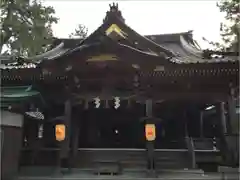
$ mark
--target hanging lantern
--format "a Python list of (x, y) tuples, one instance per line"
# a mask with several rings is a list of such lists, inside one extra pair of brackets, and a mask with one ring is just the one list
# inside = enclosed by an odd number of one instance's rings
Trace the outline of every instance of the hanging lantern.
[(65, 138), (65, 131), (66, 133), (65, 129), (66, 129), (64, 124), (57, 124), (55, 127), (55, 136), (57, 141), (63, 141)]
[(154, 141), (156, 137), (156, 130), (154, 129), (156, 129), (154, 124), (146, 124), (145, 127), (145, 132), (146, 140), (149, 141)]

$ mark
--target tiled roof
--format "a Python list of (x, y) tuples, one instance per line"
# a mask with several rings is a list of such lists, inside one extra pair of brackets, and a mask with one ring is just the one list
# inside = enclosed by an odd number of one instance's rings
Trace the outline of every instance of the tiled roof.
[(45, 52), (45, 53), (24, 59), (27, 62), (23, 63), (18, 63), (16, 59), (12, 56), (8, 55), (9, 56), (1, 55), (0, 56), (1, 63), (0, 65), (0, 69), (9, 69), (32, 68), (36, 68), (37, 64), (41, 62), (43, 60), (47, 60), (51, 59), (56, 58), (62, 55), (69, 50), (66, 48), (64, 48), (64, 43), (62, 42), (57, 46), (49, 51)]
[[(144, 36), (147, 38), (162, 46), (164, 48), (169, 50), (177, 55), (169, 60), (177, 64), (206, 63), (233, 62), (240, 59), (236, 57), (218, 57), (207, 59), (202, 57), (203, 51), (199, 49), (193, 44), (192, 44), (190, 40), (192, 35), (191, 32), (182, 32), (184, 33), (168, 34), (150, 35)], [(61, 56), (67, 52), (72, 49), (76, 49), (77, 45), (83, 40), (81, 39), (56, 39), (54, 43), (59, 43), (56, 47), (49, 51), (45, 53), (32, 57), (28, 58), (28, 60), (32, 60), (35, 62), (54, 59)], [(0, 69), (25, 68), (34, 68), (37, 66), (33, 63), (28, 63), (17, 65), (13, 57), (6, 55), (2, 55), (0, 58), (1, 62)], [(153, 52), (148, 52), (151, 54)]]
[(188, 36), (190, 32), (183, 32), (179, 33), (165, 34), (146, 35), (144, 36), (147, 37), (147, 38), (152, 40), (159, 44), (166, 43), (179, 43), (179, 39), (180, 41), (179, 37), (182, 36)]

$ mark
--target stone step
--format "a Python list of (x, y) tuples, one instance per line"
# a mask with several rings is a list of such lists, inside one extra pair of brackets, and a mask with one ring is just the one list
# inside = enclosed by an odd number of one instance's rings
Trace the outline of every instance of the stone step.
[[(20, 174), (23, 174), (31, 176), (32, 175), (50, 175), (56, 172), (57, 167), (23, 167), (21, 168), (20, 169)], [(204, 174), (204, 171), (200, 169), (190, 169), (184, 168), (186, 169), (177, 168), (179, 169), (158, 169), (157, 172), (162, 173), (185, 173), (200, 174)], [(88, 173), (92, 172), (93, 169), (87, 168), (72, 168), (71, 171), (71, 173), (81, 174), (82, 173)], [(146, 168), (129, 168), (127, 169), (123, 169), (123, 172), (129, 173), (133, 172), (134, 173), (145, 172), (146, 170)], [(67, 168), (61, 168), (62, 170), (67, 171)]]
[[(60, 173), (60, 171), (56, 171), (56, 167), (21, 167), (19, 176), (14, 180), (56, 180), (58, 179), (71, 180), (121, 180), (125, 179), (140, 180), (146, 179), (159, 180), (164, 180), (162, 179), (171, 180), (169, 179), (176, 180), (184, 179), (188, 180), (192, 179), (193, 180), (197, 179), (202, 180), (221, 180), (221, 173), (205, 173), (199, 169), (161, 169), (156, 172), (157, 176), (156, 178), (147, 178), (147, 172), (145, 168), (139, 169), (128, 169), (123, 171), (121, 175), (94, 175), (93, 169), (85, 169), (73, 168), (70, 173), (67, 169), (62, 169), (64, 173)], [(238, 180), (238, 175), (231, 176), (231, 180)]]
[(159, 177), (152, 178), (148, 178), (144, 175), (137, 175), (131, 174), (127, 175), (115, 176), (105, 176), (101, 175), (99, 176), (95, 175), (83, 174), (75, 174), (59, 176), (20, 176), (15, 179), (16, 180), (143, 180), (147, 179), (152, 180), (184, 180), (182, 179), (189, 180), (220, 180), (220, 176), (219, 174), (209, 175), (202, 175), (196, 174), (198, 175), (188, 174), (181, 174), (175, 173), (177, 174), (172, 174), (168, 173), (170, 174), (162, 174), (157, 176)]

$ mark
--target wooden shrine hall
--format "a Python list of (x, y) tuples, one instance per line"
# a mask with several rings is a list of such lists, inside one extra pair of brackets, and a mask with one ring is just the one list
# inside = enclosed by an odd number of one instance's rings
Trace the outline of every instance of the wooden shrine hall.
[(17, 162), (20, 167), (36, 167), (51, 166), (60, 171), (66, 168), (70, 170), (76, 168), (96, 174), (110, 174), (117, 175), (126, 173), (131, 171), (144, 173), (148, 176), (160, 176), (162, 169), (202, 169), (210, 165), (215, 166), (222, 164), (238, 166), (238, 151), (232, 147), (237, 138), (239, 118), (236, 111), (239, 94), (239, 52), (226, 53), (201, 50), (197, 43), (193, 38), (191, 31), (182, 33), (143, 36), (139, 34), (126, 24), (117, 4), (112, 4), (104, 19), (102, 25), (85, 39), (55, 39), (51, 49), (45, 53), (27, 58), (14, 58), (1, 57), (1, 111), (21, 114), (23, 118), (20, 136), (11, 137), (19, 140), (20, 144)]

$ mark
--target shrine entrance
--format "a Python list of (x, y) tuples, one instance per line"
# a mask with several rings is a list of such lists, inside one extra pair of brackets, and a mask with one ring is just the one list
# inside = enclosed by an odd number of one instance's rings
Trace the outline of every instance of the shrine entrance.
[(141, 114), (141, 104), (140, 108), (136, 107), (129, 108), (123, 107), (119, 107), (117, 110), (112, 107), (106, 108), (91, 108), (86, 110), (82, 113), (81, 122), (82, 124), (80, 128), (79, 139), (79, 148), (145, 148), (144, 123), (139, 120), (144, 114), (144, 110)]
[(87, 170), (96, 171), (96, 173), (105, 173), (109, 172), (119, 174), (123, 169), (125, 170), (130, 168), (145, 169), (147, 161), (144, 131), (144, 123), (139, 120), (144, 114), (139, 113), (142, 105), (128, 108), (123, 104), (126, 102), (122, 102), (121, 106), (115, 109), (111, 104), (107, 107), (89, 107), (81, 112), (80, 128), (79, 135), (78, 152), (76, 157), (74, 166)]
[[(93, 106), (87, 109), (83, 109), (76, 116), (74, 119), (79, 122), (78, 148), (121, 148), (146, 149), (146, 141), (144, 129), (145, 122), (140, 119), (146, 116), (145, 104), (136, 103), (129, 107), (127, 106), (125, 101), (121, 101), (121, 106), (116, 109), (112, 106), (107, 107), (109, 108), (101, 107), (97, 108)], [(190, 114), (188, 119), (191, 118), (191, 121), (186, 120), (186, 108), (177, 101), (164, 102), (166, 103), (159, 104), (155, 103), (154, 106), (153, 111), (154, 116), (160, 120), (155, 121), (156, 129), (156, 139), (154, 143), (156, 149), (185, 149), (187, 148), (184, 141), (185, 137), (189, 135), (192, 137), (200, 137), (199, 117), (195, 117)], [(196, 115), (202, 110), (198, 109), (196, 104)], [(174, 114), (170, 113), (174, 110)], [(196, 123), (196, 127), (192, 125)], [(194, 107), (194, 104), (190, 105)]]
[[(82, 109), (82, 112), (77, 115), (80, 119), (79, 133), (78, 150), (74, 166), (84, 169), (96, 170), (98, 166), (102, 168), (110, 169), (115, 166), (119, 168), (119, 166), (126, 171), (133, 169), (138, 170), (146, 170), (149, 158), (149, 145), (145, 135), (145, 126), (147, 122), (143, 119), (146, 117), (146, 104), (134, 102), (131, 106), (127, 106), (127, 101), (121, 102), (121, 106), (116, 109), (112, 106), (107, 107), (88, 107), (88, 109)], [(154, 123), (156, 128), (156, 138), (153, 144), (154, 144), (155, 151), (154, 149), (156, 168), (160, 169), (163, 168), (184, 168), (189, 166), (188, 161), (189, 163), (188, 151), (184, 137), (184, 121), (175, 118), (169, 120), (160, 118)], [(161, 109), (159, 104), (154, 104), (154, 114), (157, 114), (157, 109), (163, 117), (167, 117), (166, 110)], [(174, 127), (178, 127), (181, 125), (181, 129), (177, 131)]]

